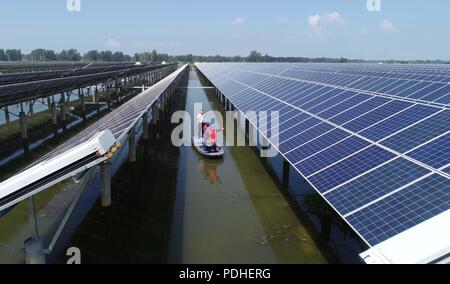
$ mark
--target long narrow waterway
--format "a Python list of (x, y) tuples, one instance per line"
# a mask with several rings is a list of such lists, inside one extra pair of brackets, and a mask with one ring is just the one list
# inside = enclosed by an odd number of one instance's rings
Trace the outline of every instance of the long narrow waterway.
[[(204, 110), (223, 110), (213, 94), (202, 88), (196, 73), (191, 70), (187, 86), (181, 86), (175, 93), (175, 100), (170, 111), (163, 115), (159, 125), (151, 129), (152, 136), (150, 141), (141, 143), (138, 148), (138, 161), (134, 164), (124, 163), (112, 180), (113, 194), (112, 206), (105, 209), (97, 203), (81, 224), (67, 246), (76, 246), (82, 251), (82, 262), (179, 263), (323, 263), (327, 261), (321, 250), (302, 224), (282, 193), (281, 186), (268, 172), (255, 151), (249, 147), (226, 147), (224, 158), (220, 160), (212, 160), (201, 157), (192, 147), (177, 148), (171, 144), (170, 135), (174, 125), (167, 127), (170, 123), (170, 116), (173, 111), (185, 109), (195, 118), (194, 103), (202, 103)], [(64, 261), (64, 254), (59, 260)]]

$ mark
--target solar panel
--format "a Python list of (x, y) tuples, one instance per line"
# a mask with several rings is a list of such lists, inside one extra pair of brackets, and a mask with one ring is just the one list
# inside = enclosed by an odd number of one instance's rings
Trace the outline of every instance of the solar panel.
[(266, 137), (273, 143), (278, 140), (277, 149), (370, 246), (375, 246), (441, 213), (450, 209), (450, 86), (450, 67), (441, 65), (318, 64), (263, 64), (197, 63), (197, 67), (231, 102), (240, 111), (281, 110), (279, 134), (275, 137)]
[(128, 76), (140, 74), (158, 69), (160, 70), (170, 68), (175, 69), (177, 65), (144, 65), (131, 68), (129, 67), (111, 71), (107, 71), (99, 73), (95, 72), (81, 75), (75, 75), (59, 77), (43, 80), (18, 83), (0, 86), (0, 107), (6, 106), (51, 95), (57, 93), (93, 85), (103, 81), (109, 80), (121, 76)]
[(44, 161), (52, 158), (91, 138), (95, 134), (104, 130), (109, 129), (115, 137), (117, 141), (121, 141), (123, 138), (134, 124), (134, 122), (142, 117), (144, 111), (149, 108), (158, 97), (178, 78), (179, 74), (185, 70), (185, 68), (180, 68), (157, 83), (128, 101), (114, 110), (109, 114), (88, 127), (58, 147), (29, 166), (30, 167)]

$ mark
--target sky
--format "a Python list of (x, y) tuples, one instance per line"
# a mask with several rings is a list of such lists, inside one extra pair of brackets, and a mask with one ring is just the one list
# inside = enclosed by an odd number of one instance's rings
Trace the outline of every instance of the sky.
[(77, 7), (76, 3), (68, 9), (66, 0), (0, 0), (0, 48), (20, 48), (24, 53), (36, 48), (44, 48), (58, 50), (76, 48), (82, 53), (92, 49), (122, 51), (131, 54), (142, 51), (155, 49), (159, 52), (172, 54), (221, 55), (248, 55), (254, 48), (264, 54), (275, 56), (337, 57), (372, 59), (439, 59), (450, 60), (450, 0), (369, 0), (381, 2), (381, 11), (369, 11), (366, 0), (185, 0), (68, 0), (81, 2), (80, 11), (70, 11)]

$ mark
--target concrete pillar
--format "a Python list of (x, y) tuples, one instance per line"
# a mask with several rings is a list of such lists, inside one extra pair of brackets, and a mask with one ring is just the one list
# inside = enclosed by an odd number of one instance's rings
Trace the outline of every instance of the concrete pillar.
[(4, 108), (5, 122), (8, 123), (10, 122), (10, 118), (8, 106), (5, 106)]
[(152, 121), (153, 125), (156, 125), (158, 121), (158, 112), (159, 112), (158, 108), (156, 104), (158, 103), (156, 102), (155, 102), (152, 108)]
[(45, 264), (45, 257), (43, 249), (43, 243), (39, 235), (37, 220), (35, 206), (34, 201), (34, 197), (30, 197), (28, 200), (28, 221), (30, 226), (30, 230), (32, 237), (28, 239), (24, 242), (24, 249), (26, 261), (27, 264)]
[(112, 110), (111, 109), (110, 91), (110, 87), (107, 83), (106, 87), (106, 91), (107, 105), (108, 111)]
[(21, 136), (22, 140), (23, 141), (25, 142), (28, 138), (27, 128), (27, 124), (25, 112), (21, 111), (19, 115), (20, 119)]
[(284, 189), (289, 187), (289, 179), (290, 169), (290, 165), (288, 161), (284, 159), (283, 162), (283, 179), (282, 181)]
[(105, 162), (100, 165), (101, 185), (101, 203), (102, 207), (107, 207), (111, 205), (111, 184), (110, 167), (109, 163)]
[(52, 118), (52, 122), (53, 126), (57, 127), (58, 121), (57, 117), (57, 113), (56, 104), (55, 103), (51, 103)]
[(96, 103), (97, 115), (101, 114), (100, 113), (100, 103), (99, 94), (97, 88), (96, 88), (94, 93), (95, 103)]
[(34, 103), (35, 102), (31, 101), (29, 103), (29, 111), (31, 117), (34, 113)]
[(136, 160), (136, 139), (135, 130), (133, 126), (129, 134), (129, 161), (131, 162), (135, 162)]
[(83, 89), (81, 89), (80, 98), (81, 110), (83, 122), (86, 122), (87, 118), (86, 117), (86, 109), (84, 93)]
[(149, 117), (148, 115), (148, 111), (144, 114), (143, 119), (143, 139), (147, 140), (148, 138), (149, 140), (149, 125), (148, 121)]
[(67, 129), (66, 128), (66, 109), (65, 94), (63, 93), (61, 93), (61, 102), (60, 106), (61, 110), (61, 122), (63, 130)]
[(25, 113), (22, 110), (19, 115), (21, 132), (21, 138), (25, 155), (27, 156), (29, 153), (28, 137), (27, 122)]
[(47, 106), (50, 111), (51, 109), (51, 98), (49, 97), (47, 97)]
[(166, 93), (164, 92), (161, 97), (160, 99), (161, 103), (161, 111), (164, 112), (165, 110), (165, 99)]
[(43, 242), (40, 238), (38, 239), (30, 238), (26, 240), (24, 244), (24, 248), (26, 264), (45, 264), (45, 255), (43, 251)]

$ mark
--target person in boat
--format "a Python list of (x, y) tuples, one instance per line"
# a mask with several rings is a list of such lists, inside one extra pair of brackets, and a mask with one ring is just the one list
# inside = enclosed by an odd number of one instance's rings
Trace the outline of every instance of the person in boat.
[(199, 127), (199, 132), (198, 137), (203, 137), (204, 133), (205, 125), (209, 125), (205, 120), (204, 116), (204, 112), (202, 109), (197, 116), (197, 122), (199, 126), (201, 125), (200, 129)]
[(204, 146), (207, 152), (213, 152), (217, 151), (217, 144), (216, 146), (217, 140), (217, 131), (216, 129), (209, 126), (209, 124), (205, 124), (203, 134), (203, 138)]

